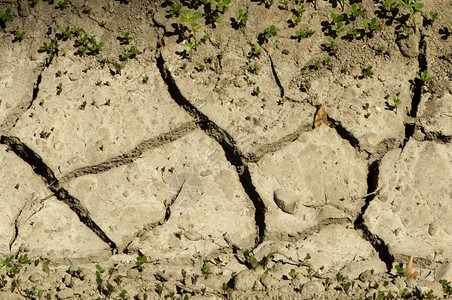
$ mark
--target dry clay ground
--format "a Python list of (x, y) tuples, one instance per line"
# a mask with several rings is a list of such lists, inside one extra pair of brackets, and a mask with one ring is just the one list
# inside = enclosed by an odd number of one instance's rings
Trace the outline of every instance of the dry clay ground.
[[(338, 299), (443, 298), (451, 297), (452, 265), (452, 110), (451, 59), (452, 6), (450, 0), (424, 1), (424, 7), (412, 7), (416, 29), (407, 8), (396, 1), (346, 1), (343, 12), (341, 1), (213, 1), (109, 1), (105, 0), (39, 1), (0, 1), (1, 21), (0, 118), (0, 214), (0, 299), (107, 299), (205, 298), (264, 299)], [(414, 254), (413, 264), (406, 265)]]

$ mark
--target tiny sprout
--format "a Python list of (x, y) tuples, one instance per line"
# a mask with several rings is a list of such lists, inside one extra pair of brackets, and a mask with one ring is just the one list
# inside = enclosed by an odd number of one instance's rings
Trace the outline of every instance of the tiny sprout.
[(149, 76), (145, 76), (142, 81), (144, 84), (148, 82), (149, 80)]
[(22, 41), (24, 37), (26, 32), (25, 31), (21, 32), (18, 27), (17, 27), (12, 30), (13, 35), (14, 34), (15, 34), (14, 41), (18, 41), (20, 42)]
[(252, 93), (253, 96), (258, 96), (261, 91), (259, 86), (258, 86), (256, 87), (255, 87)]
[(92, 9), (92, 7), (91, 7), (87, 4), (85, 4), (83, 12), (85, 13), (89, 13)]
[(62, 9), (66, 7), (70, 4), (71, 0), (62, 0), (58, 2), (58, 5), (60, 9)]
[(85, 110), (87, 103), (87, 101), (84, 101), (80, 107), (81, 110)]
[(132, 35), (128, 32), (121, 32), (121, 37), (118, 38), (121, 40), (121, 44), (129, 44), (129, 42), (133, 39)]
[(57, 95), (60, 95), (61, 94), (63, 90), (62, 83), (58, 83), (60, 84), (57, 86)]
[(136, 260), (136, 265), (141, 272), (144, 268), (143, 264), (147, 263), (147, 257), (145, 256), (139, 256), (136, 258), (137, 262)]
[(156, 288), (156, 290), (159, 296), (161, 296), (163, 291), (163, 288), (159, 283)]
[(103, 20), (98, 24), (102, 27), (105, 27), (106, 23), (107, 22)]
[(250, 71), (253, 73), (257, 74), (259, 69), (263, 66), (262, 65), (255, 61), (254, 61), (250, 68)]
[(126, 297), (127, 291), (126, 290), (122, 290), (120, 294), (119, 293), (119, 297), (122, 299), (125, 299)]
[(275, 25), (271, 25), (269, 28), (265, 28), (264, 33), (265, 31), (264, 35), (266, 39), (267, 39), (273, 36), (276, 36), (277, 34)]
[(255, 44), (253, 48), (252, 48), (249, 56), (251, 57), (249, 58), (255, 57), (259, 57), (259, 56), (262, 52), (262, 50), (259, 44)]
[(295, 277), (295, 270), (293, 269), (291, 269), (289, 273), (289, 275), (293, 280)]
[(210, 266), (206, 265), (202, 267), (201, 271), (203, 276), (205, 276), (205, 277), (209, 275), (210, 274), (211, 274), (210, 270)]
[(244, 13), (243, 9), (239, 9), (238, 12), (239, 15), (236, 21), (238, 27), (246, 26), (246, 22), (248, 18), (248, 14), (246, 13)]
[(199, 63), (197, 64), (197, 68), (196, 68), (198, 72), (200, 72), (204, 71), (205, 67), (203, 64)]
[(362, 70), (362, 74), (364, 78), (366, 78), (372, 75), (373, 73), (371, 69), (372, 69), (372, 66), (368, 66)]

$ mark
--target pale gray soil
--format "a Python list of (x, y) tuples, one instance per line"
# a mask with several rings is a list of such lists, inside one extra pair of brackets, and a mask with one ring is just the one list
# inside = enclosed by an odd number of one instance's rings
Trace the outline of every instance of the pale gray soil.
[[(0, 1), (0, 259), (0, 299), (157, 299), (162, 298), (187, 299), (412, 299), (452, 297), (452, 53), (452, 4), (449, 0), (427, 1), (414, 13), (415, 29), (408, 10), (397, 1), (392, 11), (387, 0), (346, 1), (342, 12), (342, 1), (231, 1), (224, 12), (216, 1), (137, 1), (89, 0), (45, 1)], [(201, 26), (193, 36), (193, 27), (180, 16), (190, 16)], [(239, 23), (239, 10), (247, 14), (247, 21)], [(191, 52), (188, 43), (200, 44)]]

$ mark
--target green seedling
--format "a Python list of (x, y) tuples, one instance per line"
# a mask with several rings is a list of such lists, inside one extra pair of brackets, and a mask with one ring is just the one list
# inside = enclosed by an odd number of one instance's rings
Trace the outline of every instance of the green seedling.
[(61, 10), (62, 9), (68, 6), (71, 2), (71, 0), (62, 0), (58, 2), (58, 6)]
[(342, 31), (343, 32), (345, 30), (343, 26), (344, 26), (344, 23), (341, 21), (344, 19), (344, 15), (343, 14), (338, 16), (336, 14), (332, 13), (330, 15), (333, 21), (332, 20), (331, 26), (332, 24), (331, 29), (334, 33), (334, 37), (338, 37)]
[(295, 277), (295, 273), (296, 273), (294, 269), (292, 269), (289, 271), (289, 275), (293, 280)]
[(262, 66), (262, 65), (255, 61), (254, 61), (252, 65), (250, 67), (250, 72), (256, 74), (257, 74), (259, 70)]
[(197, 281), (199, 277), (199, 274), (194, 274), (191, 278), (192, 284), (195, 285), (196, 285)]
[(142, 80), (142, 83), (146, 84), (149, 80), (149, 76), (145, 76)]
[(97, 42), (95, 36), (91, 36), (90, 40), (91, 44), (91, 46), (88, 46), (88, 48), (92, 55), (93, 54), (99, 54), (100, 50), (101, 52), (103, 45), (104, 47), (104, 42), (102, 41), (98, 43)]
[(115, 73), (121, 75), (121, 70), (122, 70), (124, 66), (118, 63), (114, 63), (113, 65), (115, 70)]
[(376, 50), (376, 55), (385, 55), (389, 54), (389, 50), (387, 49), (383, 46), (379, 46)]
[(83, 32), (84, 32), (84, 29), (83, 28), (75, 27), (73, 29), (72, 27), (72, 31), (71, 29), (73, 35), (77, 36)]
[(446, 294), (448, 294), (452, 295), (452, 289), (451, 282), (445, 279), (443, 279), (439, 281), (441, 283), (443, 290)]
[(238, 27), (242, 27), (246, 26), (246, 23), (248, 18), (248, 14), (246, 13), (244, 13), (243, 9), (239, 9), (238, 12), (238, 17), (236, 21), (236, 23)]
[(106, 289), (107, 298), (110, 298), (111, 294), (113, 293), (115, 289), (113, 285), (111, 283), (107, 282), (106, 287), (107, 291)]
[(216, 9), (218, 11), (221, 13), (224, 13), (227, 9), (227, 5), (231, 3), (231, 0), (209, 0), (210, 3), (217, 6)]
[(312, 281), (313, 276), (314, 278), (315, 273), (314, 268), (313, 270), (310, 266), (307, 270), (307, 274), (302, 275), (307, 278), (311, 281)]
[(260, 45), (259, 44), (255, 44), (253, 48), (252, 47), (250, 54), (249, 52), (249, 57), (251, 58), (255, 57), (259, 57), (262, 52), (262, 49)]
[(320, 60), (316, 60), (315, 62), (311, 64), (311, 69), (319, 70), (317, 69), (319, 69), (321, 64)]
[(328, 51), (329, 52), (334, 54), (337, 53), (338, 49), (337, 42), (332, 38), (328, 38), (328, 42), (325, 46)]
[(193, 50), (197, 50), (196, 49), (199, 45), (198, 41), (196, 36), (198, 31), (204, 26), (199, 24), (198, 24), (194, 21), (202, 17), (202, 13), (200, 12), (196, 12), (192, 15), (191, 11), (187, 8), (184, 12), (184, 14), (180, 16), (181, 18), (181, 22), (188, 23), (189, 23), (190, 27), (187, 31), (188, 34), (192, 34), (193, 38), (193, 40), (190, 39), (185, 41), (184, 44), (188, 47), (189, 47), (190, 54), (190, 58), (191, 58)]
[(117, 275), (114, 279), (114, 280), (118, 286), (122, 281), (122, 277), (124, 276), (120, 275)]
[(91, 8), (88, 4), (85, 4), (83, 11), (84, 13), (88, 13), (92, 10), (92, 6)]
[(350, 37), (351, 36), (354, 40), (355, 39), (361, 36), (361, 30), (357, 29), (353, 28), (355, 29), (350, 29), (348, 33)]
[(121, 32), (121, 37), (120, 35), (119, 39), (121, 42), (121, 44), (129, 44), (129, 43), (133, 38), (133, 36), (128, 32)]
[(311, 84), (309, 80), (310, 79), (306, 79), (305, 81), (304, 79), (303, 86), (306, 91), (306, 92), (310, 92), (309, 91), (311, 87)]
[(372, 36), (374, 31), (381, 31), (382, 29), (381, 24), (380, 26), (379, 22), (377, 18), (372, 18), (371, 22), (363, 21), (363, 24), (364, 28), (370, 30), (369, 35)]
[(147, 263), (147, 257), (145, 256), (138, 256), (136, 260), (137, 260), (136, 263), (137, 268), (138, 266), (139, 271), (142, 271), (144, 268), (144, 264)]
[(305, 12), (305, 9), (303, 5), (295, 5), (295, 10), (293, 11), (292, 22), (294, 26), (301, 22), (303, 13)]
[(428, 71), (426, 70), (425, 70), (421, 72), (422, 73), (416, 75), (416, 79), (418, 79), (422, 81), (424, 86), (428, 91), (432, 91), (433, 90), (432, 79)]
[(362, 15), (364, 14), (364, 10), (362, 5), (356, 6), (358, 5), (354, 4), (351, 6), (351, 10), (348, 10), (345, 12), (348, 17), (352, 20), (356, 19), (357, 17)]
[(245, 261), (245, 265), (246, 263), (247, 267), (253, 270), (259, 269), (263, 269), (262, 265), (259, 263), (254, 255), (252, 255), (250, 251), (242, 249), (242, 256), (243, 254)]
[(386, 0), (384, 4), (384, 7), (390, 11), (391, 12), (396, 12), (394, 11), (398, 8), (399, 4), (395, 1), (397, 0)]
[(428, 299), (434, 299), (435, 297), (435, 296), (432, 289), (428, 290), (430, 291), (424, 291), (423, 295)]
[(61, 28), (59, 29), (62, 35), (63, 40), (66, 40), (71, 37), (72, 33), (73, 33), (70, 27), (68, 26), (65, 28)]
[(259, 86), (258, 86), (256, 87), (255, 87), (252, 93), (253, 96), (258, 96), (261, 91)]
[(106, 23), (107, 22), (103, 20), (102, 21), (101, 20), (99, 24), (101, 27), (105, 27)]
[(296, 34), (298, 38), (298, 42), (299, 41), (303, 39), (308, 38), (314, 34), (316, 32), (308, 27), (305, 30), (301, 29), (300, 31), (296, 31)]
[(43, 45), (43, 46), (40, 47), (38, 51), (38, 52), (42, 53), (40, 52), (47, 52), (45, 53), (49, 54), (53, 51), (54, 45), (54, 43), (49, 43), (48, 45), (45, 41)]
[(266, 39), (267, 39), (273, 36), (276, 36), (277, 34), (275, 25), (271, 25), (269, 28), (265, 28), (264, 31), (264, 35)]
[(422, 3), (415, 3), (415, 0), (397, 0), (401, 5), (405, 6), (408, 10), (409, 16), (409, 20), (411, 21), (411, 25), (413, 29), (413, 33), (416, 34), (416, 24), (415, 15), (419, 10), (423, 8), (424, 4)]
[(409, 291), (405, 288), (399, 291), (400, 296), (404, 299), (407, 299), (411, 297), (411, 292), (407, 292)]
[(203, 276), (206, 277), (211, 274), (210, 270), (210, 266), (208, 265), (204, 265), (201, 270)]
[(168, 12), (169, 15), (174, 16), (172, 15), (176, 16), (179, 16), (181, 11), (182, 6), (181, 4), (177, 5), (175, 4), (171, 4), (170, 6), (170, 10)]
[(7, 258), (4, 260), (3, 261), (0, 257), (0, 269), (4, 269), (10, 266), (11, 265), (11, 261), (12, 261), (14, 257), (12, 254), (11, 256)]
[(120, 56), (120, 60), (124, 60), (131, 59), (135, 58), (138, 54), (142, 54), (141, 53), (135, 46), (132, 46), (131, 49), (126, 52), (127, 51), (123, 51), (121, 55)]
[(367, 68), (362, 69), (362, 76), (365, 78), (369, 77), (373, 74), (372, 70), (372, 66), (368, 65), (370, 66), (365, 67)]
[(432, 22), (438, 18), (438, 13), (431, 11), (430, 10), (429, 14), (431, 21)]
[(23, 40), (24, 37), (26, 32), (25, 31), (21, 32), (18, 27), (17, 27), (13, 29), (12, 32), (15, 35), (14, 40), (15, 41), (19, 41), (19, 42)]
[(7, 21), (12, 21), (13, 18), (12, 13), (12, 9), (10, 8), (8, 8), (4, 11), (0, 11), (1, 27), (4, 28)]
[(122, 290), (120, 294), (119, 293), (119, 297), (122, 299), (125, 299), (126, 297), (127, 291), (126, 290)]
[(204, 71), (205, 67), (202, 63), (198, 63), (196, 69), (199, 73), (200, 72)]
[(87, 105), (87, 101), (85, 101), (81, 104), (80, 108), (81, 110), (85, 110), (85, 109)]

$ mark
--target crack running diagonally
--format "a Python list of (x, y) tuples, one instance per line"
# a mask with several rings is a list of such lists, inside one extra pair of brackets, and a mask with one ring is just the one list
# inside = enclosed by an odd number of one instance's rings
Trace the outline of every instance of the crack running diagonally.
[(252, 202), (255, 208), (255, 221), (258, 231), (258, 237), (256, 241), (256, 247), (263, 241), (265, 233), (265, 214), (266, 210), (264, 202), (256, 190), (251, 177), (247, 166), (244, 162), (244, 158), (241, 152), (237, 147), (235, 142), (229, 133), (212, 121), (184, 97), (181, 92), (165, 63), (161, 52), (156, 58), (157, 62), (157, 66), (172, 98), (176, 103), (192, 116), (198, 125), (207, 135), (215, 140), (222, 148), (225, 154), (226, 159), (236, 168), (239, 178), (241, 184), (249, 198)]
[(116, 252), (117, 248), (116, 244), (110, 239), (94, 221), (90, 216), (88, 209), (85, 208), (79, 200), (71, 195), (63, 188), (58, 188), (59, 183), (53, 172), (43, 161), (41, 157), (16, 137), (5, 136), (1, 136), (0, 143), (8, 146), (14, 153), (31, 167), (34, 173), (38, 175), (46, 184), (50, 190), (56, 197), (59, 200), (67, 204), (72, 211), (76, 213), (80, 221), (99, 237), (102, 241), (108, 244), (112, 252)]

